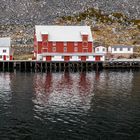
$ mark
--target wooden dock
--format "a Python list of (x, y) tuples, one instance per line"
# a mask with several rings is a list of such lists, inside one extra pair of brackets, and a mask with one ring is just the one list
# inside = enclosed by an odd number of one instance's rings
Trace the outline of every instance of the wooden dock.
[(13, 70), (20, 71), (33, 71), (37, 72), (54, 71), (79, 71), (92, 70), (96, 69), (94, 70), (102, 69), (103, 67), (103, 63), (101, 62), (83, 62), (79, 61), (65, 62), (56, 62), (58, 61), (51, 62), (41, 61), (25, 60), (20, 60), (22, 61), (17, 60), (14, 60), (10, 61), (0, 61), (0, 71), (15, 71)]
[(55, 71), (86, 71), (95, 70), (99, 70), (104, 68), (105, 69), (109, 69), (114, 68), (112, 69), (125, 68), (140, 68), (140, 59), (136, 60), (131, 59), (123, 60), (119, 59), (117, 60), (101, 62), (103, 61), (94, 62), (90, 61), (89, 62), (81, 61), (74, 61), (62, 62), (58, 61), (48, 62), (44, 61), (26, 60), (20, 60), (4, 61), (0, 61), (0, 71), (29, 71), (38, 72)]
[(120, 68), (140, 68), (140, 59), (116, 59), (114, 60), (106, 61), (103, 63), (103, 67), (106, 68), (117, 68), (115, 69)]

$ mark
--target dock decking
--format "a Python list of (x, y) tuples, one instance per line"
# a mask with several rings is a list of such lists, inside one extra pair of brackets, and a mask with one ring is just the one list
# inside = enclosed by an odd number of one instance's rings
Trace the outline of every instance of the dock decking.
[(37, 71), (41, 72), (50, 71), (57, 71), (72, 70), (76, 71), (89, 70), (97, 70), (105, 68), (105, 69), (116, 68), (114, 69), (121, 68), (140, 68), (140, 59), (128, 59), (124, 60), (118, 59), (119, 60), (103, 61), (105, 62), (99, 61), (95, 62), (90, 61), (88, 62), (82, 61), (75, 61), (61, 62), (57, 61), (49, 62), (44, 61), (26, 60), (20, 60), (4, 61), (0, 61), (0, 71), (15, 71), (13, 70), (20, 71)]

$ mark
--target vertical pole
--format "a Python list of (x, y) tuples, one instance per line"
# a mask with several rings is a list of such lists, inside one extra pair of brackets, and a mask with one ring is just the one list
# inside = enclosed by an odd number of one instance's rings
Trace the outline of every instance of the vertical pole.
[(97, 61), (96, 66), (96, 67), (97, 72), (99, 68), (98, 63)]
[(5, 62), (3, 62), (3, 72), (5, 69), (4, 70)]

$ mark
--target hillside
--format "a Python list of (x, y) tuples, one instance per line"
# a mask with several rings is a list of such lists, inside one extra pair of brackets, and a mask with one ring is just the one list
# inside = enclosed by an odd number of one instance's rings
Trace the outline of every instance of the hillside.
[(52, 24), (54, 19), (58, 18), (62, 16), (66, 16), (75, 14), (80, 13), (91, 7), (93, 7), (102, 11), (106, 13), (115, 12), (120, 12), (132, 19), (139, 19), (140, 17), (140, 0), (0, 0), (0, 24), (27, 24)]
[(33, 49), (33, 41), (34, 25), (39, 24), (46, 25), (50, 24), (67, 25), (87, 25), (91, 26), (95, 42), (95, 45), (102, 44), (106, 46), (117, 44), (121, 44), (139, 46), (140, 44), (140, 0), (133, 0), (135, 1), (129, 0), (106, 0), (108, 1), (100, 0), (86, 0), (86, 2), (83, 0), (0, 0), (0, 36), (10, 36), (12, 39), (12, 44), (16, 51), (16, 54), (30, 53)]

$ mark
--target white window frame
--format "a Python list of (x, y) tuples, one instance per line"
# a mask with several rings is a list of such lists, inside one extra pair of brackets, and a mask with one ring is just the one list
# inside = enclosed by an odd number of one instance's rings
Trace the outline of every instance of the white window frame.
[(74, 46), (78, 46), (78, 42), (74, 42)]
[(62, 43), (65, 45), (63, 46), (67, 46), (67, 42)]
[(55, 46), (56, 46), (56, 42), (52, 42), (52, 45)]
[(3, 49), (3, 53), (6, 53), (8, 51), (5, 49)]
[(78, 52), (78, 47), (74, 47), (74, 52)]
[(56, 52), (56, 47), (53, 47), (52, 50), (54, 52)]
[(67, 52), (67, 47), (64, 47), (63, 51), (64, 49), (64, 52)]

